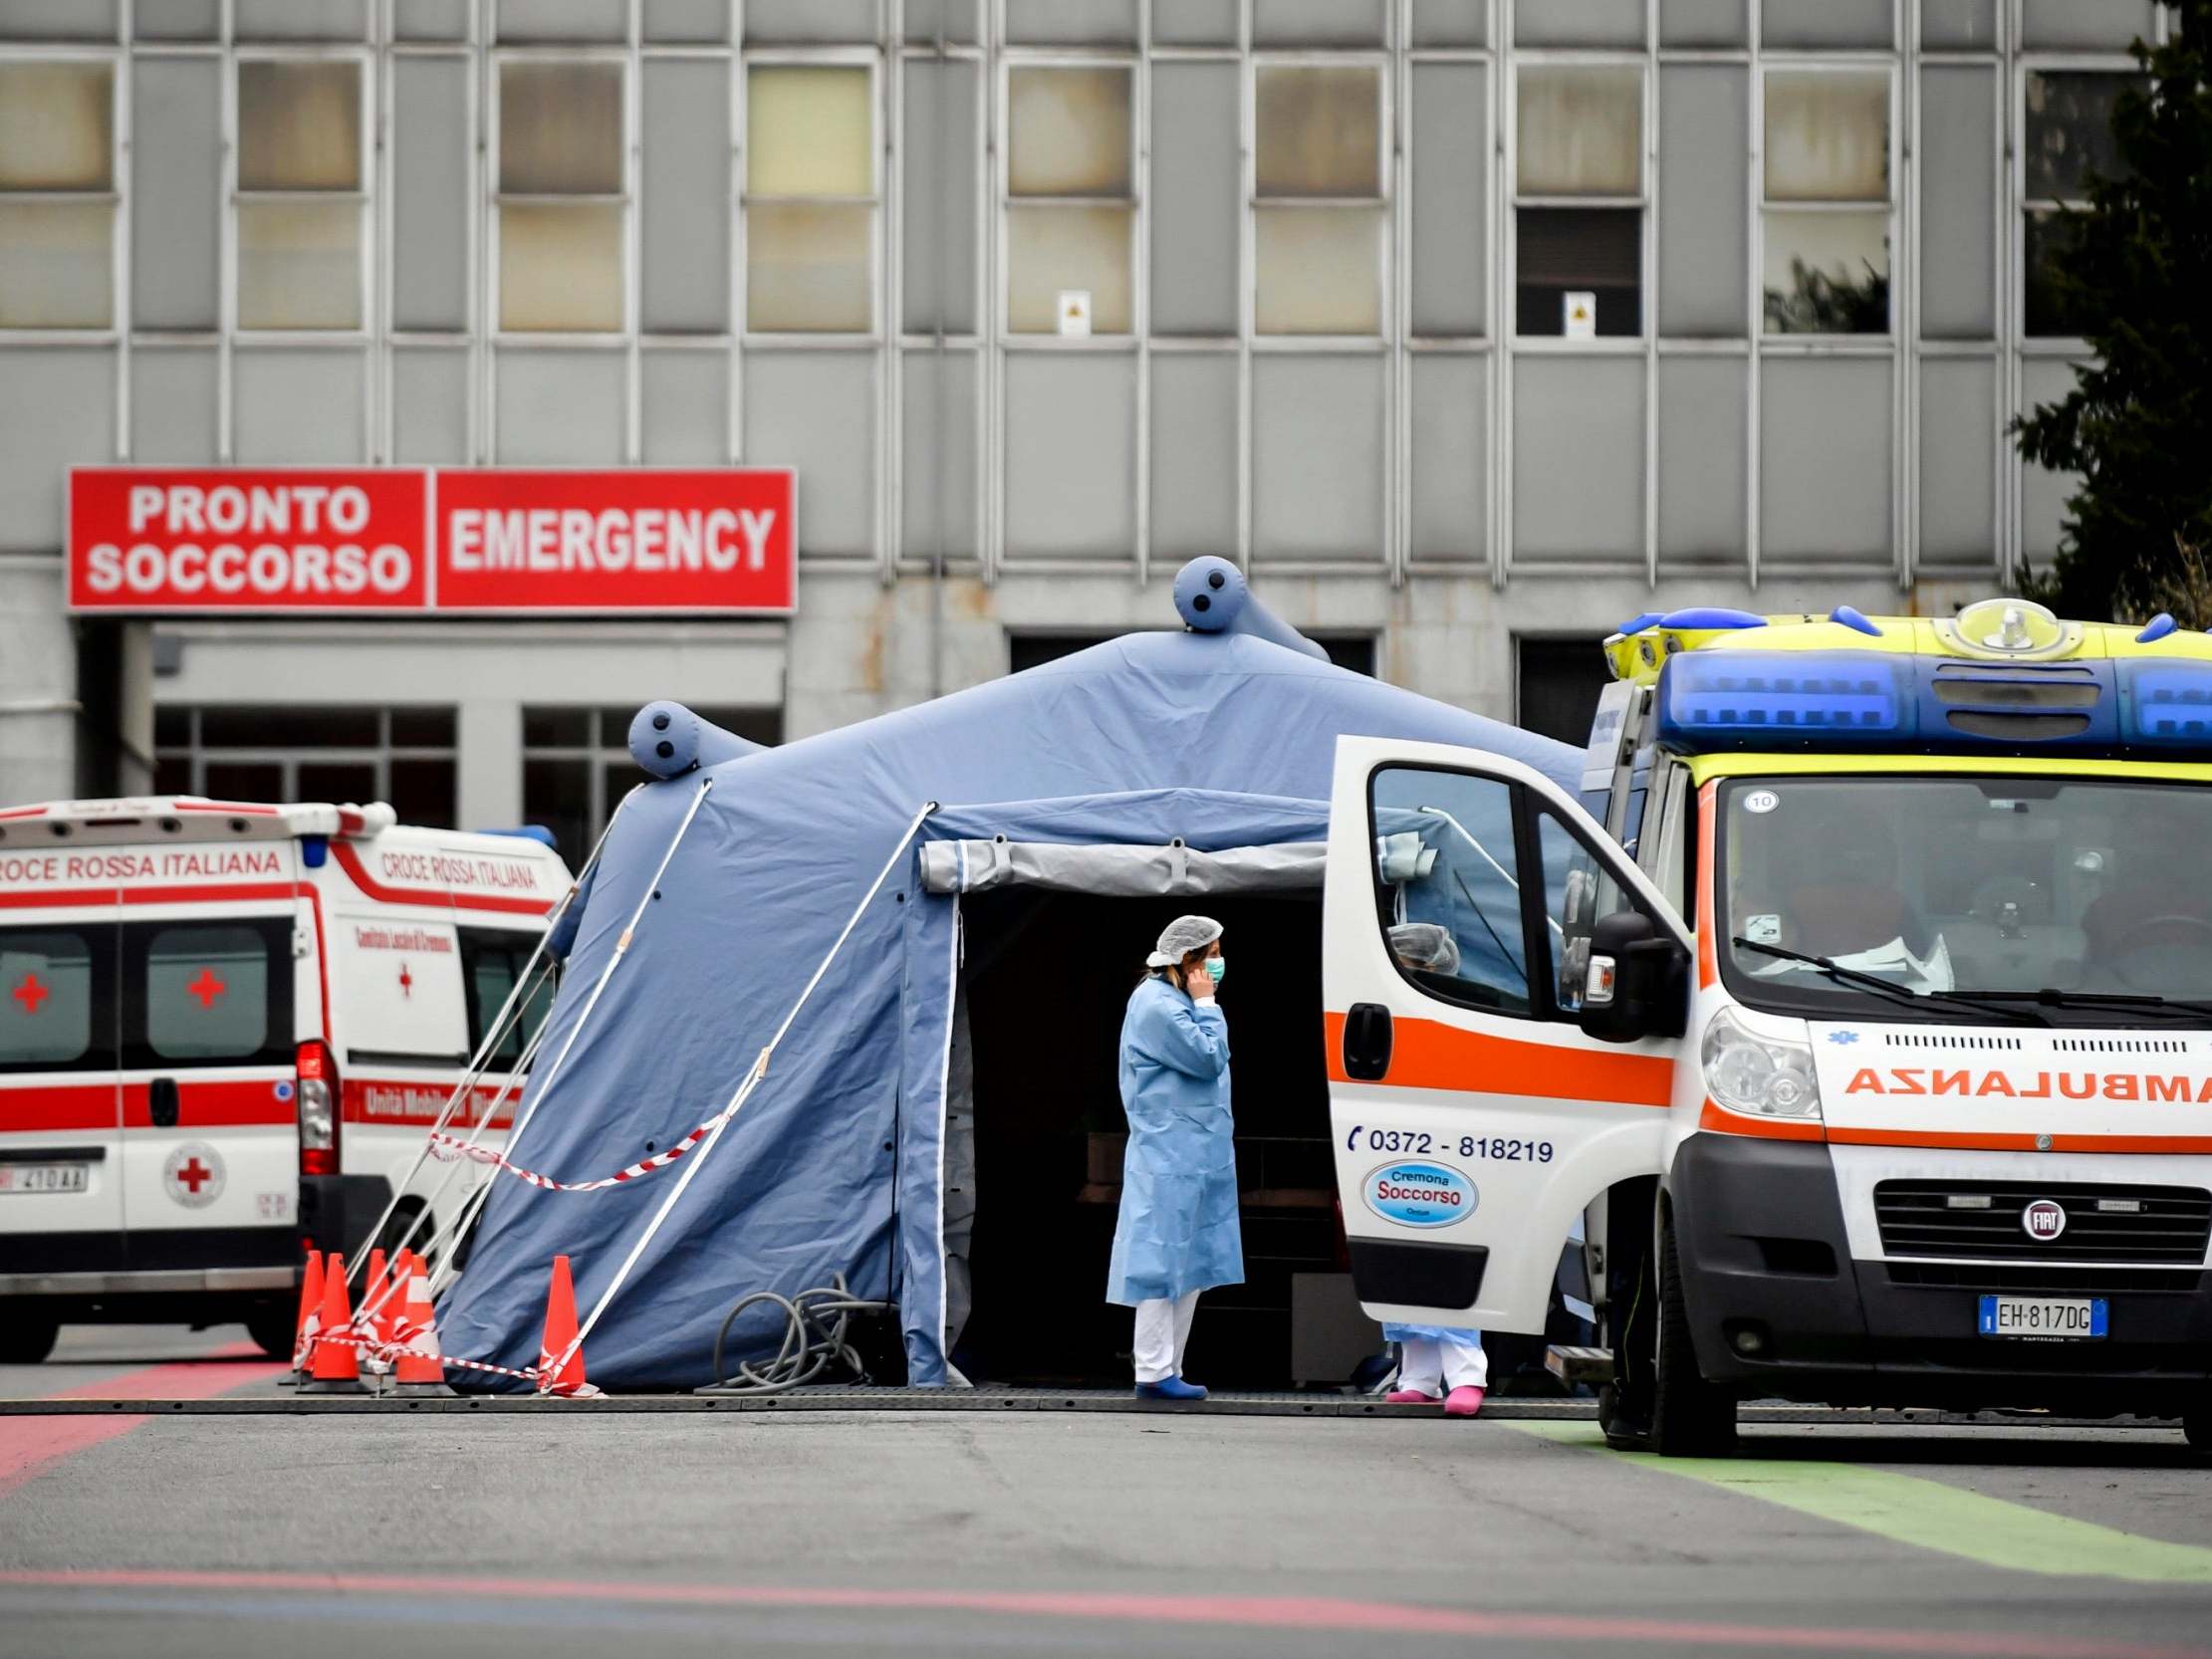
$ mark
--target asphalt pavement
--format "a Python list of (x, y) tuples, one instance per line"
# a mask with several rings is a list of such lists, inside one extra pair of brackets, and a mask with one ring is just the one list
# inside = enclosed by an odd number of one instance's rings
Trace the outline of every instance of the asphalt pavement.
[[(567, 1659), (629, 1642), (658, 1655), (1065, 1654), (1333, 1655), (1718, 1653), (2020, 1655), (2059, 1659), (2212, 1655), (2212, 1469), (2169, 1430), (1767, 1424), (1748, 1431), (1738, 1460), (1670, 1464), (1604, 1452), (1586, 1422), (842, 1411), (617, 1416), (583, 1405), (557, 1415), (93, 1415), (0, 1417), (0, 1655), (365, 1655), (419, 1650)], [(0, 1369), (0, 1396), (203, 1397), (265, 1390), (270, 1368), (240, 1354), (241, 1332), (73, 1331), (45, 1367)]]

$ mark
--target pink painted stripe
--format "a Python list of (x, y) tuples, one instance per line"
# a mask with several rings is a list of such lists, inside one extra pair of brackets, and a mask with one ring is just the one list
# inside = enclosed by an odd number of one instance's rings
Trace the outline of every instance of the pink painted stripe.
[(1147, 1624), (1433, 1634), (1581, 1643), (1599, 1641), (1775, 1651), (1815, 1650), (2000, 1659), (2209, 1659), (2211, 1648), (2018, 1633), (1741, 1624), (1716, 1621), (1487, 1611), (1335, 1598), (1053, 1591), (982, 1591), (578, 1581), (487, 1576), (149, 1569), (0, 1570), (0, 1586), (269, 1591), (309, 1600), (334, 1594), (400, 1595), (418, 1604), (427, 1597), (675, 1604), (690, 1606), (975, 1613)]
[[(205, 1399), (282, 1375), (287, 1368), (275, 1362), (239, 1363), (246, 1355), (260, 1356), (260, 1349), (250, 1342), (214, 1348), (204, 1359), (159, 1364), (54, 1391), (43, 1398), (79, 1400), (120, 1399)], [(122, 1436), (148, 1420), (144, 1414), (118, 1414), (111, 1416), (13, 1416), (0, 1419), (0, 1495), (7, 1494), (73, 1455)]]

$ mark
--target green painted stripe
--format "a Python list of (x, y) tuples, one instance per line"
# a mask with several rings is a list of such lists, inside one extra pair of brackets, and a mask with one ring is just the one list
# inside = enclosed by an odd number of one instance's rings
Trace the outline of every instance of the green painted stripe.
[[(2147, 1583), (2212, 1584), (2212, 1547), (2157, 1540), (1978, 1494), (1941, 1482), (1848, 1463), (1774, 1459), (1698, 1459), (1611, 1452), (1608, 1456), (1756, 1498), (1817, 1518), (1899, 1541), (2011, 1570), (2101, 1577)], [(1513, 1420), (1508, 1426), (1567, 1445), (1603, 1450), (1602, 1432), (1588, 1422)]]

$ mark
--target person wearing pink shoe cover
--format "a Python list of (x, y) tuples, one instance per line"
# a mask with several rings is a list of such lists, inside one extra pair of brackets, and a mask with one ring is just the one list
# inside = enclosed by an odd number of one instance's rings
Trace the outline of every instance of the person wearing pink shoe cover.
[(1473, 1417), (1479, 1413), (1486, 1396), (1488, 1365), (1479, 1330), (1390, 1322), (1383, 1325), (1384, 1337), (1399, 1344), (1400, 1360), (1396, 1387), (1385, 1396), (1387, 1403), (1403, 1405), (1435, 1405), (1441, 1400), (1446, 1416)]

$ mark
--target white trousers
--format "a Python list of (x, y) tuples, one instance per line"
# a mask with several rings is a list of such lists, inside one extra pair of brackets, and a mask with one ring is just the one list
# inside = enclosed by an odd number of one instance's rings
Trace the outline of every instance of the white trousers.
[(1400, 1343), (1399, 1388), (1415, 1390), (1438, 1397), (1451, 1388), (1468, 1387), (1487, 1388), (1488, 1357), (1482, 1348), (1443, 1343), (1431, 1337), (1408, 1337)]
[(1180, 1374), (1183, 1354), (1200, 1292), (1192, 1292), (1178, 1299), (1148, 1299), (1135, 1304), (1132, 1355), (1135, 1380), (1140, 1383), (1158, 1382)]

